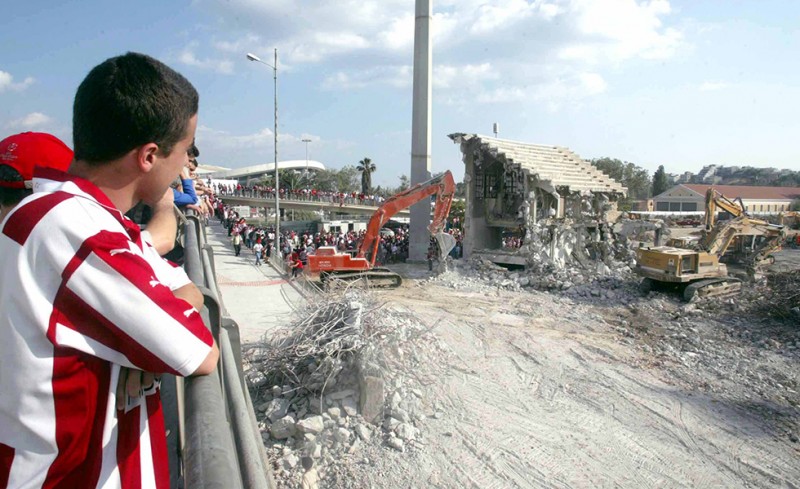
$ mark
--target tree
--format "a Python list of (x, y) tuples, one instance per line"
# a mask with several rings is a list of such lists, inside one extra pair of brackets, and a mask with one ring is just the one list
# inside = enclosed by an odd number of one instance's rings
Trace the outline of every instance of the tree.
[(411, 187), (410, 186), (410, 180), (408, 176), (403, 174), (404, 175), (400, 175), (400, 185), (398, 188), (398, 192), (400, 192), (406, 190)]
[(648, 171), (630, 162), (624, 162), (618, 159), (605, 157), (592, 160), (591, 163), (604, 173), (623, 185), (628, 189), (628, 194), (627, 201), (639, 200), (643, 200), (650, 197), (650, 180)]
[(294, 170), (279, 170), (280, 185), (286, 192), (294, 190), (303, 186), (302, 184), (303, 178), (301, 172)]
[(336, 179), (338, 191), (341, 192), (350, 193), (358, 190), (359, 187), (357, 177), (358, 179), (358, 172), (357, 168), (351, 165), (346, 165), (336, 173)]
[(653, 175), (652, 194), (654, 197), (666, 191), (669, 186), (669, 182), (663, 165), (660, 165), (657, 170)]
[(466, 201), (462, 199), (454, 199), (451, 204), (449, 218), (451, 221), (456, 218), (458, 218), (459, 222), (463, 224), (465, 218), (466, 208)]
[(360, 161), (356, 168), (361, 174), (361, 190), (363, 194), (370, 194), (372, 186), (371, 183), (371, 174), (376, 170), (376, 166), (372, 162), (370, 158), (366, 157)]

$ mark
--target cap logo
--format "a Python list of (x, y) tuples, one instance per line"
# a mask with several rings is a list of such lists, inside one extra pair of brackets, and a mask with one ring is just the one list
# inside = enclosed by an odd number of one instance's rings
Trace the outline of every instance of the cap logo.
[(5, 161), (13, 161), (17, 159), (17, 156), (12, 153), (17, 149), (18, 145), (17, 143), (11, 143), (7, 148), (5, 153), (0, 154), (0, 160)]

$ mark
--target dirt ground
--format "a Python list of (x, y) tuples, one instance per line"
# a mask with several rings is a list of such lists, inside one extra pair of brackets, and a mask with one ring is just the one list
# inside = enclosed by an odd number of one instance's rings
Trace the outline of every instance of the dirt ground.
[[(751, 316), (735, 298), (712, 304), (683, 304), (675, 297), (659, 293), (642, 296), (632, 284), (611, 294), (585, 298), (525, 289), (507, 290), (460, 278), (456, 271), (432, 280), (424, 266), (404, 266), (405, 281), (400, 289), (375, 292), (390, 307), (413, 314), (431, 328), (445, 353), (437, 359), (436, 378), (419, 374), (426, 415), (416, 445), (402, 453), (379, 443), (366, 446), (350, 464), (325, 477), (322, 487), (421, 488), (425, 487), (470, 488), (718, 487), (725, 488), (800, 487), (800, 325)], [(800, 268), (800, 250), (779, 253), (776, 268)]]

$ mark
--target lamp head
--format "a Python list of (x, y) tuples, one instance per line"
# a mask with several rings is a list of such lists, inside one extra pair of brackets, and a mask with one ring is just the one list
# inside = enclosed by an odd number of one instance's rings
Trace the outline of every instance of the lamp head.
[(259, 57), (254, 54), (250, 53), (245, 54), (250, 61), (255, 61), (260, 62), (261, 60)]

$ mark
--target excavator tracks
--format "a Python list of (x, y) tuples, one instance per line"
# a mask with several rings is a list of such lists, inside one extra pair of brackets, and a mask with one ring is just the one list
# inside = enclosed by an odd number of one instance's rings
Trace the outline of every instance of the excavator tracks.
[(358, 286), (365, 287), (398, 288), (402, 283), (402, 277), (396, 273), (384, 268), (376, 268), (367, 271), (345, 272), (329, 272), (321, 274), (321, 279), (326, 289), (338, 286)]
[(741, 289), (741, 280), (735, 278), (727, 277), (725, 278), (715, 278), (697, 281), (690, 284), (684, 289), (683, 297), (685, 301), (689, 302), (695, 298), (699, 298), (717, 296), (715, 297), (734, 295), (739, 293)]

